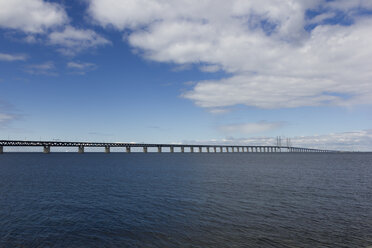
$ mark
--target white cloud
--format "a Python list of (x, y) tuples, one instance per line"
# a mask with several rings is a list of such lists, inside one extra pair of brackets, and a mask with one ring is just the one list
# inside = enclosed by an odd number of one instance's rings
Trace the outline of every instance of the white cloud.
[(365, 9), (372, 10), (372, 1), (368, 0), (352, 0), (354, 1), (346, 0), (339, 0), (335, 1), (331, 1), (327, 2), (326, 6), (331, 8), (336, 9), (347, 11), (353, 11), (354, 9), (358, 9), (362, 8)]
[(92, 63), (82, 62), (74, 62), (72, 61), (67, 63), (67, 67), (71, 69), (76, 73), (84, 75), (87, 71), (95, 70), (97, 67), (96, 65)]
[(16, 29), (21, 30), (25, 32), (35, 33), (39, 33), (43, 32), (49, 28), (64, 24), (68, 21), (66, 13), (62, 7), (58, 4), (54, 3), (46, 2), (42, 0), (0, 0), (0, 27), (5, 28)]
[(66, 26), (63, 31), (55, 31), (49, 34), (49, 40), (50, 44), (59, 46), (61, 52), (67, 55), (73, 55), (80, 51), (88, 48), (92, 48), (104, 45), (111, 44), (111, 42), (106, 39), (98, 34), (94, 31), (89, 29), (77, 29), (71, 26)]
[[(199, 66), (201, 70), (212, 72), (220, 69), (232, 75), (219, 80), (208, 80), (199, 82), (182, 96), (193, 101), (199, 106), (209, 108), (217, 108), (241, 104), (263, 108), (297, 107), (301, 106), (372, 104), (372, 73), (371, 69), (372, 47), (372, 20), (371, 16), (358, 17), (354, 15), (354, 24), (348, 26), (320, 24), (324, 19), (332, 18), (335, 11), (352, 11), (357, 7), (370, 8), (370, 1), (334, 1), (330, 2), (322, 0), (310, 1), (287, 0), (283, 1), (272, 0), (256, 1), (237, 0), (227, 1), (218, 0), (212, 1), (183, 0), (172, 2), (159, 0), (155, 1), (113, 0), (90, 0), (89, 13), (102, 26), (112, 26), (124, 32), (131, 30), (125, 39), (146, 58), (151, 60), (182, 65), (192, 63)], [(309, 20), (305, 14), (308, 9), (326, 9), (327, 13), (322, 13)], [(313, 30), (305, 30), (306, 25), (319, 23)]]
[(1, 113), (0, 114), (0, 125), (6, 122), (14, 119), (14, 116), (9, 114)]
[(231, 109), (225, 108), (209, 108), (206, 110), (210, 113), (215, 114), (223, 114), (227, 113), (231, 111)]
[[(290, 137), (291, 142), (293, 147), (302, 147), (324, 149), (346, 151), (372, 151), (372, 130), (363, 130), (359, 131), (334, 133), (319, 135), (302, 136)], [(201, 140), (197, 141), (191, 140), (181, 142), (187, 144), (211, 144), (242, 145), (276, 145), (276, 138), (262, 136), (260, 137), (238, 138), (229, 137), (221, 140)], [(282, 144), (285, 146), (285, 137)]]
[(14, 110), (12, 106), (0, 100), (0, 128), (5, 128), (13, 121), (19, 118), (20, 116), (14, 112)]
[(55, 66), (53, 62), (49, 61), (48, 62), (37, 64), (28, 65), (25, 70), (27, 73), (37, 75), (57, 75), (55, 71)]
[(278, 128), (282, 126), (283, 124), (284, 123), (272, 122), (267, 122), (261, 121), (263, 122), (253, 123), (233, 124), (220, 126), (219, 129), (224, 133), (228, 135), (241, 134), (253, 134), (260, 133), (273, 130)]
[(10, 61), (8, 62), (17, 61), (24, 61), (28, 58), (27, 57), (26, 55), (14, 54), (10, 54), (0, 53), (0, 61)]
[(204, 72), (216, 72), (220, 70), (221, 69), (220, 66), (216, 65), (206, 65), (204, 66), (200, 66), (200, 70)]

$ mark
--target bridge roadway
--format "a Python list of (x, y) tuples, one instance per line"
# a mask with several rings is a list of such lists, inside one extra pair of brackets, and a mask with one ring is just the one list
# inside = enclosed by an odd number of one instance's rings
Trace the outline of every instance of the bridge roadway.
[(110, 153), (110, 147), (121, 147), (125, 148), (125, 152), (131, 152), (133, 148), (142, 148), (143, 152), (147, 153), (149, 148), (157, 148), (157, 152), (163, 152), (163, 148), (169, 148), (169, 152), (175, 152), (175, 148), (179, 148), (179, 152), (185, 152), (185, 148), (190, 152), (198, 151), (199, 152), (338, 152), (332, 150), (314, 149), (297, 147), (273, 146), (252, 146), (230, 145), (214, 145), (170, 144), (155, 144), (133, 143), (122, 143), (118, 142), (112, 143), (88, 142), (73, 142), (51, 141), (32, 141), (10, 140), (0, 140), (0, 154), (4, 152), (4, 147), (43, 147), (43, 153), (50, 153), (50, 147), (78, 147), (78, 153), (84, 153), (84, 147), (105, 147), (105, 153)]

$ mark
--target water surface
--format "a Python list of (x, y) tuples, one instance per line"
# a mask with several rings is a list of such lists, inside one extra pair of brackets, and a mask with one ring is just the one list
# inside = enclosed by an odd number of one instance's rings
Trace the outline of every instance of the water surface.
[(366, 247), (372, 245), (372, 154), (364, 153), (336, 154), (314, 153), (247, 154), (243, 153), (225, 154), (137, 153), (126, 154), (120, 153), (88, 153), (84, 154), (68, 153), (39, 154), (35, 153), (7, 153), (0, 155), (0, 247)]

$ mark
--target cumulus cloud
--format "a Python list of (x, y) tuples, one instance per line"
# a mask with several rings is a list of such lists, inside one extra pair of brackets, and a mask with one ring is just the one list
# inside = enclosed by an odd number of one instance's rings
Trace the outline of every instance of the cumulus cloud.
[(260, 133), (277, 129), (283, 125), (283, 123), (277, 122), (267, 122), (261, 121), (263, 122), (253, 123), (233, 124), (220, 126), (219, 128), (222, 132), (227, 134), (230, 135), (239, 134), (237, 135), (244, 134), (253, 134)]
[(12, 54), (0, 53), (0, 61), (10, 61), (8, 62), (17, 61), (24, 61), (28, 58), (27, 57), (26, 55), (15, 54)]
[(61, 52), (67, 55), (73, 55), (80, 51), (88, 48), (92, 48), (104, 45), (110, 44), (110, 41), (101, 36), (94, 31), (89, 29), (77, 29), (71, 26), (66, 26), (63, 31), (55, 31), (49, 34), (49, 40), (50, 44), (55, 45), (60, 47)]
[(0, 27), (4, 28), (15, 29), (21, 30), (25, 32), (35, 33), (39, 33), (43, 32), (49, 28), (64, 24), (68, 21), (67, 15), (63, 8), (59, 4), (48, 2), (41, 0), (0, 0)]
[[(193, 64), (199, 66), (202, 71), (211, 72), (222, 70), (230, 76), (217, 80), (208, 80), (197, 82), (193, 88), (186, 92), (182, 96), (193, 101), (199, 106), (213, 109), (240, 104), (262, 108), (282, 108), (306, 106), (372, 104), (371, 62), (372, 52), (372, 33), (371, 29), (372, 19), (369, 15), (359, 16), (357, 10), (364, 9), (371, 9), (371, 1), (327, 1), (323, 0), (307, 1), (290, 0), (282, 1), (271, 0), (255, 1), (238, 0), (226, 1), (219, 0), (211, 1), (183, 0), (175, 2), (157, 0), (153, 1), (145, 0), (138, 1), (132, 0), (115, 1), (111, 0), (90, 0), (89, 13), (96, 22), (103, 26), (111, 26), (126, 33), (125, 40), (146, 58), (158, 62), (174, 63), (178, 65)], [(353, 21), (351, 25), (326, 24), (323, 20), (335, 18), (335, 13), (340, 11), (349, 14)], [(310, 18), (306, 15), (310, 10), (316, 13)]]

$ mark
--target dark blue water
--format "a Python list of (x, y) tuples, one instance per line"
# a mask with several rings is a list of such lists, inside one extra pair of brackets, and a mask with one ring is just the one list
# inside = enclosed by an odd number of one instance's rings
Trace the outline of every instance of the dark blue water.
[(372, 245), (372, 154), (181, 154), (150, 154), (108, 154), (98, 153), (74, 154), (57, 153), (51, 154), (16, 153), (0, 155), (0, 247), (367, 247)]

